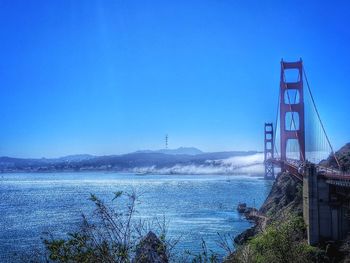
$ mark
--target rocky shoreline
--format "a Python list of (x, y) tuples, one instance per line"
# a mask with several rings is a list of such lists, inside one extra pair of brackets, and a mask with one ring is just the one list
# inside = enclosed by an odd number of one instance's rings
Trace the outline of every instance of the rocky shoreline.
[(237, 245), (242, 245), (250, 239), (263, 231), (268, 223), (283, 218), (287, 214), (291, 213), (302, 217), (302, 184), (292, 176), (286, 173), (279, 174), (274, 183), (268, 196), (259, 210), (252, 208), (248, 208), (244, 215), (247, 220), (254, 222), (254, 226), (244, 231), (240, 234), (236, 236), (234, 240)]
[[(259, 210), (249, 209), (244, 215), (248, 221), (254, 221), (254, 226), (246, 230), (234, 238), (234, 242), (238, 248), (243, 247), (252, 239), (265, 232), (266, 228), (274, 222), (283, 222), (292, 216), (300, 217), (301, 219), (303, 214), (302, 183), (287, 173), (280, 173), (276, 179), (267, 198)], [(311, 260), (311, 262), (350, 262), (350, 238), (349, 238), (340, 242), (326, 242), (314, 248), (324, 255), (323, 256), (321, 261), (317, 261)], [(307, 238), (305, 231), (300, 231), (299, 236), (295, 236), (295, 240), (306, 242)], [(230, 260), (235, 257), (236, 252), (228, 256), (227, 262), (237, 262)]]
[[(246, 214), (246, 219), (255, 221), (255, 225), (238, 235), (235, 239), (236, 244), (241, 245), (248, 241), (251, 238), (262, 232), (269, 223), (273, 221), (282, 220), (288, 215), (292, 214), (298, 216), (302, 216), (303, 212), (302, 199), (302, 183), (287, 173), (280, 173), (277, 177), (267, 198), (257, 213), (251, 214)], [(342, 170), (346, 171), (350, 171), (350, 143), (347, 143), (335, 153), (340, 163)], [(337, 164), (333, 155), (331, 155), (328, 159), (321, 161), (321, 164), (327, 167), (338, 168)], [(348, 246), (345, 243), (339, 247)]]

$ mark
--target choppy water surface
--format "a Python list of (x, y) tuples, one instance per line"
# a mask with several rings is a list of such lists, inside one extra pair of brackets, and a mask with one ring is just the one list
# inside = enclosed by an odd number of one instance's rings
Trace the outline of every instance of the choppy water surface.
[(90, 192), (95, 194), (108, 202), (113, 198), (113, 192), (120, 190), (127, 191), (134, 189), (142, 194), (137, 208), (141, 216), (146, 218), (165, 217), (169, 222), (168, 228), (170, 237), (183, 236), (177, 248), (178, 252), (187, 249), (198, 252), (201, 238), (207, 241), (208, 247), (219, 253), (223, 253), (216, 242), (218, 233), (235, 235), (248, 228), (250, 224), (236, 212), (236, 204), (242, 200), (250, 206), (261, 206), (271, 187), (271, 182), (255, 177), (232, 175), (143, 175), (95, 172), (88, 173), (8, 174), (0, 174), (0, 262), (11, 262), (14, 253), (26, 250), (30, 247), (39, 247), (41, 243), (41, 238), (43, 231), (51, 231), (57, 235), (74, 230), (81, 221), (81, 213), (90, 214), (93, 210), (93, 204), (88, 199)]

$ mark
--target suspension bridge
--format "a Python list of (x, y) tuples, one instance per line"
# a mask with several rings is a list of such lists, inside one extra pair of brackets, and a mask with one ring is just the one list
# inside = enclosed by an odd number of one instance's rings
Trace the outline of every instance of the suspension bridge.
[[(313, 245), (326, 240), (339, 240), (345, 238), (350, 230), (350, 174), (343, 171), (327, 134), (318, 109), (304, 68), (302, 59), (292, 62), (281, 61), (280, 82), (275, 122), (265, 123), (264, 134), (265, 179), (275, 179), (275, 167), (281, 168), (281, 172), (287, 172), (303, 183), (303, 215), (307, 228), (309, 244)], [(329, 168), (322, 164), (327, 157), (335, 158), (336, 167)]]

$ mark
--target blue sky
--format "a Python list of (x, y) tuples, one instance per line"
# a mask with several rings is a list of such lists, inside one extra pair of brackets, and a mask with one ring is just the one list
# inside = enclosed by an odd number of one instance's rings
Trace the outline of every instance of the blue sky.
[(0, 155), (24, 157), (51, 157), (79, 153), (102, 154), (117, 154), (142, 149), (155, 149), (164, 147), (164, 135), (169, 133), (169, 147), (194, 146), (206, 151), (237, 150), (262, 150), (263, 122), (274, 120), (279, 86), (280, 59), (296, 60), (302, 57), (322, 117), (333, 144), (337, 148), (350, 140), (349, 102), (350, 96), (348, 75), (350, 71), (349, 27), (350, 5), (345, 1), (257, 1), (208, 0), (144, 1), (123, 0), (89, 1), (30, 1), (0, 0), (0, 78), (1, 82), (0, 111)]

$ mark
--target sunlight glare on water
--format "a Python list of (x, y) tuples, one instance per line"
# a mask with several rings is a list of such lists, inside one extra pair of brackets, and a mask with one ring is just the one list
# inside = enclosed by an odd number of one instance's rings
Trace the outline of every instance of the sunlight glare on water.
[(2, 261), (10, 262), (16, 252), (20, 254), (30, 247), (41, 247), (41, 238), (43, 231), (50, 231), (59, 236), (76, 229), (81, 221), (81, 213), (90, 214), (93, 210), (93, 204), (88, 199), (91, 192), (110, 204), (115, 191), (131, 191), (135, 189), (137, 193), (141, 193), (140, 202), (137, 207), (138, 215), (144, 219), (165, 218), (168, 222), (168, 235), (175, 238), (182, 236), (180, 243), (176, 248), (179, 253), (188, 250), (195, 252), (199, 250), (201, 237), (205, 240), (209, 248), (221, 254), (225, 253), (217, 245), (217, 233), (236, 235), (252, 225), (236, 212), (236, 206), (238, 202), (245, 202), (250, 206), (260, 206), (270, 190), (271, 182), (255, 177), (231, 175), (144, 175), (96, 172), (87, 173), (65, 173), (29, 174), (23, 173), (3, 174), (0, 184), (0, 208), (1, 212), (0, 253)]

